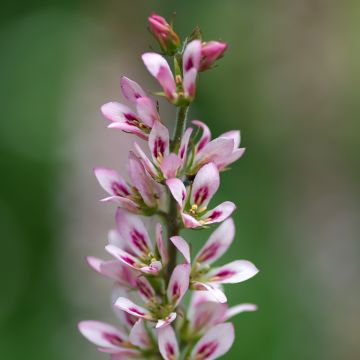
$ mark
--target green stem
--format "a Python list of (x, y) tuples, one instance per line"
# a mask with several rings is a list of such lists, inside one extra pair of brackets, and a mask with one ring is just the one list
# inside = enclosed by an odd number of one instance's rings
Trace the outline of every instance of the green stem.
[[(166, 224), (167, 228), (168, 246), (169, 262), (167, 268), (167, 279), (168, 281), (176, 265), (177, 259), (177, 252), (175, 247), (170, 240), (170, 237), (178, 235), (181, 229), (181, 224), (179, 220), (177, 205), (176, 201), (169, 192), (169, 207), (167, 219)], [(177, 118), (175, 127), (174, 132), (174, 136), (171, 142), (170, 148), (171, 152), (177, 152), (180, 146), (181, 140), (185, 130), (186, 126), (186, 121), (189, 105), (183, 105), (178, 108)]]

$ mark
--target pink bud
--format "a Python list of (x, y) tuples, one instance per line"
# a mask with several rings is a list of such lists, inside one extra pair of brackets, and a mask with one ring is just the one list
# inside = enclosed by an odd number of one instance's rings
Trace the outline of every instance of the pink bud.
[(227, 48), (227, 44), (222, 42), (213, 41), (209, 41), (211, 42), (204, 43), (202, 47), (201, 54), (201, 62), (200, 71), (204, 71), (209, 69), (213, 65), (216, 60), (222, 57), (224, 53)]
[(174, 31), (171, 25), (167, 23), (167, 22), (164, 18), (154, 13), (148, 18), (150, 30), (158, 42), (162, 50), (165, 54), (172, 55), (174, 54), (176, 50), (180, 45), (180, 39), (178, 35)]

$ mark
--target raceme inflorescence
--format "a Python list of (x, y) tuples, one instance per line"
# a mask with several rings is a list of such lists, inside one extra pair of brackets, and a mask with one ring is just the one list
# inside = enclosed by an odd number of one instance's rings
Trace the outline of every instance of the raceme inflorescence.
[[(108, 195), (102, 201), (115, 203), (117, 207), (115, 218), (116, 228), (110, 231), (105, 249), (114, 260), (103, 260), (89, 256), (86, 261), (96, 271), (114, 282), (112, 298), (115, 312), (120, 319), (120, 324), (115, 326), (99, 321), (80, 321), (79, 327), (80, 332), (113, 360), (122, 359), (210, 360), (220, 357), (228, 351), (234, 342), (234, 329), (229, 319), (240, 312), (257, 310), (254, 304), (241, 304), (229, 308), (223, 285), (243, 282), (257, 274), (258, 270), (250, 261), (236, 260), (224, 265), (214, 266), (215, 262), (228, 250), (235, 236), (235, 227), (231, 216), (235, 209), (235, 204), (229, 200), (214, 206), (210, 202), (220, 185), (220, 173), (243, 155), (245, 149), (240, 147), (240, 131), (229, 131), (212, 140), (208, 125), (198, 120), (193, 120), (188, 128), (187, 117), (189, 106), (195, 100), (197, 79), (200, 73), (213, 68), (218, 59), (223, 56), (227, 46), (224, 42), (212, 41), (205, 42), (198, 27), (182, 42), (179, 36), (164, 18), (153, 13), (149, 18), (149, 27), (160, 46), (160, 53), (150, 52), (142, 54), (142, 59), (150, 74), (156, 78), (162, 89), (155, 95), (165, 97), (177, 110), (173, 137), (159, 116), (159, 106), (139, 84), (125, 76), (120, 79), (121, 91), (129, 106), (116, 102), (109, 102), (101, 107), (102, 114), (110, 122), (108, 127), (121, 130), (139, 138), (129, 153), (127, 165), (128, 181), (115, 170), (101, 167), (95, 169), (95, 175), (101, 186)], [(207, 229), (213, 224), (220, 224), (213, 232), (197, 254), (192, 254), (188, 241), (179, 235), (182, 229)], [(145, 226), (144, 217), (157, 219)]]

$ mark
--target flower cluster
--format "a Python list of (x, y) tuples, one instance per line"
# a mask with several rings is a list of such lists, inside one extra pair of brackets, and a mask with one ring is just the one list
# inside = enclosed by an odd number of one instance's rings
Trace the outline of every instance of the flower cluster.
[[(128, 182), (116, 170), (105, 168), (95, 168), (95, 175), (101, 186), (108, 195), (103, 201), (116, 203), (117, 207), (115, 219), (116, 228), (110, 231), (105, 249), (115, 259), (103, 260), (93, 257), (87, 257), (88, 264), (96, 271), (114, 282), (113, 306), (122, 323), (117, 327), (98, 321), (83, 321), (79, 323), (79, 331), (98, 347), (99, 351), (109, 353), (112, 359), (159, 359), (174, 360), (181, 359), (208, 360), (218, 358), (228, 351), (234, 340), (234, 328), (228, 320), (238, 313), (257, 310), (254, 304), (243, 304), (229, 308), (223, 285), (243, 282), (256, 274), (258, 270), (250, 261), (236, 260), (222, 266), (214, 266), (215, 262), (228, 250), (235, 236), (234, 222), (230, 217), (235, 209), (234, 203), (227, 201), (213, 207), (209, 205), (220, 184), (220, 173), (243, 155), (245, 149), (240, 147), (240, 131), (227, 132), (213, 139), (206, 124), (198, 120), (193, 120), (190, 127), (186, 127), (187, 111), (195, 96), (197, 80), (200, 72), (210, 69), (223, 54), (227, 47), (225, 43), (215, 41), (203, 42), (198, 32), (183, 43), (170, 25), (160, 15), (152, 14), (149, 19), (150, 29), (160, 45), (161, 53), (144, 53), (141, 58), (149, 72), (156, 78), (163, 90), (158, 95), (166, 97), (178, 110), (174, 136), (170, 137), (169, 131), (160, 118), (156, 102), (134, 81), (124, 77), (119, 81), (123, 97), (133, 105), (133, 109), (121, 103), (111, 102), (101, 107), (104, 117), (110, 121), (109, 127), (133, 134), (146, 142), (145, 146), (134, 142), (134, 151), (130, 151), (128, 159)], [(179, 235), (182, 228), (206, 228), (215, 223), (221, 223), (213, 232), (197, 254), (192, 256), (188, 242)], [(158, 223), (150, 222), (153, 226), (146, 227), (142, 217), (157, 217)], [(163, 55), (172, 56), (174, 64), (173, 71)], [(190, 292), (190, 304), (185, 307), (183, 299)]]

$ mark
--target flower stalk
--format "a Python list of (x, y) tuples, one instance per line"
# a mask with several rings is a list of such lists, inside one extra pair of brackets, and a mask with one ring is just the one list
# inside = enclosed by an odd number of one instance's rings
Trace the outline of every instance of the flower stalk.
[[(131, 103), (132, 107), (113, 101), (102, 106), (102, 114), (111, 122), (108, 127), (132, 134), (146, 142), (150, 157), (136, 141), (133, 151), (129, 152), (128, 165), (129, 181), (125, 180), (117, 171), (106, 168), (95, 168), (95, 175), (108, 196), (101, 201), (115, 203), (117, 207), (115, 218), (116, 228), (109, 232), (108, 243), (104, 248), (115, 260), (103, 260), (92, 257), (87, 259), (89, 265), (96, 271), (114, 282), (113, 307), (122, 319), (120, 327), (97, 321), (83, 321), (79, 323), (79, 330), (87, 339), (97, 345), (99, 351), (110, 354), (112, 360), (128, 359), (209, 360), (219, 358), (229, 350), (234, 341), (234, 327), (228, 320), (238, 313), (257, 310), (254, 304), (243, 304), (230, 307), (222, 285), (244, 282), (255, 275), (259, 270), (248, 260), (236, 260), (221, 266), (213, 265), (229, 248), (235, 236), (235, 227), (231, 216), (237, 206), (230, 201), (226, 201), (208, 210), (212, 198), (220, 187), (220, 173), (243, 155), (245, 149), (240, 147), (240, 131), (229, 131), (212, 140), (210, 130), (205, 123), (193, 119), (191, 127), (187, 122), (189, 106), (195, 100), (197, 80), (200, 73), (212, 68), (214, 63), (222, 57), (227, 47), (225, 43), (213, 41), (203, 43), (199, 36), (191, 36), (181, 45), (180, 38), (164, 18), (154, 13), (149, 18), (149, 28), (159, 44), (161, 53), (146, 53), (142, 55), (142, 60), (149, 71), (158, 81), (163, 90), (160, 94), (176, 107), (177, 113), (173, 136), (170, 140), (169, 129), (162, 123), (155, 101), (134, 81), (122, 76), (120, 83), (123, 95)], [(180, 236), (182, 229), (206, 229), (212, 224), (220, 224), (213, 232), (197, 254), (193, 256), (188, 242)], [(156, 217), (161, 220), (152, 230), (146, 227), (142, 217)], [(171, 55), (174, 66), (173, 70), (161, 54)], [(189, 293), (191, 297), (189, 307), (183, 306), (182, 301)], [(200, 137), (193, 134), (193, 126), (200, 130)]]

